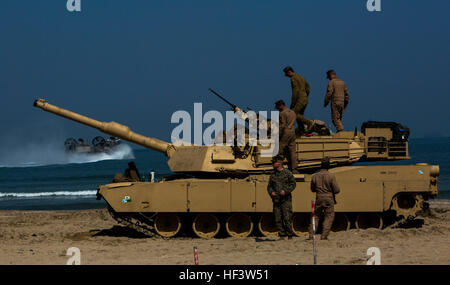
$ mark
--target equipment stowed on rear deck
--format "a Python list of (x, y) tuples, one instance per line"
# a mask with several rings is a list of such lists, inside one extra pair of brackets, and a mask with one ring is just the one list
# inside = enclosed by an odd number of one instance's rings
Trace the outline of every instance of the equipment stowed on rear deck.
[(370, 121), (362, 124), (361, 131), (366, 136), (366, 144), (367, 152), (366, 156), (368, 160), (384, 158), (388, 160), (405, 159), (409, 159), (408, 140), (410, 130), (400, 124), (393, 122), (384, 122)]
[[(348, 165), (360, 161), (367, 161), (394, 160), (409, 159), (408, 141), (409, 133), (409, 129), (397, 123), (391, 122), (364, 122), (361, 128), (361, 132), (356, 131), (344, 131), (328, 136), (301, 136), (296, 139), (296, 145), (298, 164), (298, 169), (316, 168), (320, 167), (321, 159), (326, 156), (329, 157), (333, 165)], [(270, 158), (264, 158), (258, 153), (256, 159), (257, 165), (270, 165)]]

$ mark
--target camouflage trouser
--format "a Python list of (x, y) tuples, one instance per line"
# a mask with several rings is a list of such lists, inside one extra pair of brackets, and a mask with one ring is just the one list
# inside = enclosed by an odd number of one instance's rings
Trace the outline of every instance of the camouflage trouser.
[(312, 121), (308, 120), (304, 115), (305, 110), (307, 106), (307, 102), (303, 103), (300, 103), (296, 105), (292, 109), (296, 114), (296, 119), (299, 131), (303, 134), (305, 132), (304, 125), (307, 125), (308, 128), (310, 128), (312, 124)]
[(275, 220), (275, 223), (280, 237), (285, 236), (293, 236), (294, 234), (292, 230), (292, 199), (286, 199), (279, 202), (274, 202), (273, 205), (273, 212)]
[[(322, 220), (322, 229), (321, 238), (325, 238), (329, 235), (334, 219), (335, 214), (334, 211), (334, 204), (332, 201), (326, 200), (327, 201), (316, 200), (315, 219), (315, 227), (316, 233), (319, 226), (319, 224)], [(309, 234), (311, 238), (313, 234), (312, 224), (310, 224), (309, 230)]]
[(289, 165), (289, 169), (292, 171), (296, 170), (298, 165), (297, 155), (296, 150), (295, 133), (294, 133), (290, 135), (285, 135), (281, 138), (280, 139), (279, 146), (279, 150), (278, 154), (282, 156), (284, 157), (282, 158), (287, 158)]
[(331, 105), (331, 109), (332, 121), (334, 125), (336, 128), (337, 132), (345, 130), (342, 122), (343, 116), (344, 107), (345, 106), (333, 103)]

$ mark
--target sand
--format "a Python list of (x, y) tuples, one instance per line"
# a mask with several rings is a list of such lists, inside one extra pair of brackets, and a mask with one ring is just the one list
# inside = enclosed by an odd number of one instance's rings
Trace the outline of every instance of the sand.
[[(188, 265), (193, 264), (193, 245), (198, 247), (200, 264), (233, 264), (250, 265), (269, 264), (277, 265), (312, 264), (312, 242), (302, 237), (297, 237), (291, 240), (272, 240), (255, 236), (242, 239), (230, 238), (221, 238), (209, 240), (189, 237), (180, 237), (171, 239), (151, 238), (145, 237), (133, 231), (118, 225), (109, 215), (106, 210), (85, 210), (81, 211), (0, 211), (0, 264), (47, 264), (64, 265), (70, 256), (65, 255), (69, 247), (79, 247), (81, 254), (81, 264), (175, 264)], [(381, 252), (381, 264), (450, 264), (450, 200), (438, 200), (431, 202), (431, 216), (419, 217), (417, 225), (406, 228), (397, 228), (389, 227), (382, 230), (374, 229), (361, 230), (353, 229), (345, 232), (331, 233), (329, 241), (318, 241), (318, 264), (365, 264), (369, 258), (366, 250), (371, 247), (378, 247)]]

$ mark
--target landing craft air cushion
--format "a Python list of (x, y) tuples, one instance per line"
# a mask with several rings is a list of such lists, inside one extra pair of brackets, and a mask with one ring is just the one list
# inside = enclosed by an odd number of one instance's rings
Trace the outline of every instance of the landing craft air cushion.
[[(222, 228), (229, 236), (245, 238), (256, 231), (269, 238), (277, 235), (272, 213), (272, 202), (267, 192), (267, 185), (272, 168), (269, 157), (261, 156), (262, 145), (240, 147), (223, 145), (201, 146), (175, 146), (168, 142), (134, 133), (129, 127), (113, 122), (101, 122), (55, 106), (42, 99), (34, 101), (34, 106), (52, 113), (95, 128), (105, 133), (162, 153), (169, 158), (168, 164), (173, 174), (157, 182), (124, 182), (101, 185), (98, 189), (98, 198), (105, 200), (111, 215), (120, 223), (149, 235), (159, 235), (163, 237), (173, 237), (185, 230), (191, 230), (200, 238), (214, 238)], [(362, 125), (361, 132), (341, 132), (327, 136), (298, 137), (296, 141), (299, 174), (294, 174), (298, 186), (293, 193), (293, 229), (296, 236), (306, 235), (310, 219), (310, 203), (314, 196), (309, 189), (312, 174), (319, 168), (321, 159), (326, 156), (330, 157), (332, 164), (330, 171), (335, 174), (341, 189), (335, 208), (336, 216), (333, 226), (334, 231), (347, 230), (353, 225), (357, 228), (381, 228), (388, 219), (411, 219), (428, 206), (425, 201), (438, 195), (439, 166), (422, 163), (414, 165), (402, 165), (352, 166), (355, 162), (388, 161), (409, 159), (408, 134), (398, 123), (369, 122)]]
[(64, 144), (66, 153), (71, 154), (92, 154), (103, 153), (110, 154), (114, 152), (121, 143), (119, 138), (111, 137), (106, 139), (101, 136), (96, 136), (92, 141), (91, 145), (82, 139), (75, 140), (74, 138), (67, 138)]

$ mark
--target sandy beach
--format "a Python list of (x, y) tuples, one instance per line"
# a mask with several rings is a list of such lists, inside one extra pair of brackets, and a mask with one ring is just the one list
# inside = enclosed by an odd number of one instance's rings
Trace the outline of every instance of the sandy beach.
[[(193, 245), (198, 247), (200, 264), (238, 264), (247, 265), (270, 264), (312, 264), (312, 242), (299, 237), (289, 240), (275, 241), (255, 236), (242, 239), (230, 238), (220, 238), (209, 240), (187, 237), (180, 237), (167, 240), (159, 238), (150, 238), (118, 225), (109, 215), (106, 210), (85, 210), (81, 211), (0, 211), (0, 264), (47, 264), (64, 265), (70, 256), (65, 255), (69, 247), (78, 247), (81, 252), (81, 264), (177, 264), (186, 265), (193, 264)], [(389, 227), (382, 230), (375, 229), (361, 230), (353, 229), (345, 232), (331, 233), (329, 241), (318, 241), (318, 264), (365, 264), (369, 258), (366, 250), (371, 247), (378, 247), (381, 252), (381, 264), (450, 264), (450, 200), (437, 200), (430, 203), (431, 215), (418, 217), (418, 224), (424, 224), (416, 227), (402, 228)]]

